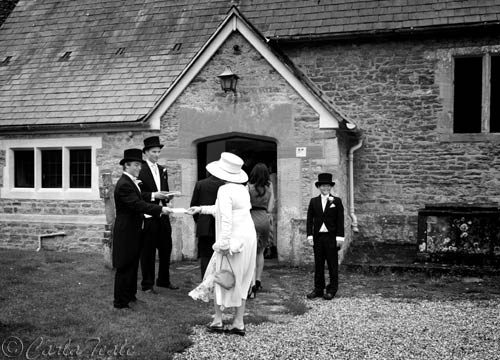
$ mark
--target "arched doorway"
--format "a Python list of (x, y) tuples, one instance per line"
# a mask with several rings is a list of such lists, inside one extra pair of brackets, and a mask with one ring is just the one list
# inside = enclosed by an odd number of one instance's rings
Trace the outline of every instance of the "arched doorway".
[(257, 163), (261, 162), (267, 165), (269, 169), (274, 193), (277, 200), (272, 214), (273, 218), (273, 241), (274, 246), (266, 250), (265, 258), (273, 258), (277, 257), (277, 249), (276, 245), (277, 233), (277, 207), (278, 201), (277, 196), (278, 192), (277, 185), (277, 145), (275, 140), (271, 138), (237, 133), (231, 133), (218, 136), (201, 139), (197, 144), (198, 174), (198, 181), (208, 176), (205, 167), (208, 163), (220, 159), (220, 152), (231, 152), (241, 157), (244, 161), (243, 169), (249, 174), (253, 168)]

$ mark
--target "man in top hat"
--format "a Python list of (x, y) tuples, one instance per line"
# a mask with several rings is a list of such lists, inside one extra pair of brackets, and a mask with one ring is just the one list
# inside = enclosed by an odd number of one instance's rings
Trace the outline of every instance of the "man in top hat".
[(141, 169), (142, 161), (142, 153), (140, 149), (129, 149), (124, 151), (123, 158), (120, 162), (123, 168), (123, 173), (115, 186), (114, 195), (116, 215), (113, 231), (113, 264), (116, 269), (114, 289), (114, 307), (120, 309), (129, 308), (129, 303), (136, 301), (137, 283), (137, 277), (142, 237), (142, 230), (144, 219), (143, 214), (148, 214), (154, 216), (166, 215), (170, 212), (170, 208), (145, 202), (142, 198), (137, 178)]
[[(306, 296), (310, 299), (318, 297), (322, 297), (326, 300), (331, 300), (335, 295), (338, 289), (338, 256), (337, 252), (343, 243), (344, 239), (344, 210), (341, 199), (330, 194), (330, 192), (335, 183), (332, 180), (332, 174), (326, 173), (322, 173), (318, 175), (318, 180), (314, 185), (320, 190), (320, 195), (311, 199), (308, 207), (306, 227), (308, 241), (313, 243), (315, 265), (314, 290)], [(328, 266), (330, 283), (326, 288), (326, 293), (323, 294), (325, 287), (325, 281), (324, 268), (325, 260)]]
[[(154, 286), (155, 282), (155, 272), (156, 250), (158, 249), (159, 266), (158, 271), (158, 276), (156, 280), (156, 286), (168, 288), (174, 290), (179, 288), (171, 283), (169, 271), (170, 259), (172, 248), (171, 225), (168, 216), (153, 216), (145, 215), (143, 235), (144, 236), (141, 257), (141, 264), (142, 280), (141, 285), (143, 291), (155, 294)], [(141, 187), (143, 199), (151, 204), (161, 204), (165, 206), (173, 196), (162, 193), (169, 191), (167, 170), (163, 166), (157, 165), (163, 145), (161, 144), (158, 136), (153, 136), (144, 139), (144, 145), (143, 152), (146, 156), (146, 160), (139, 174), (138, 179), (142, 181)]]

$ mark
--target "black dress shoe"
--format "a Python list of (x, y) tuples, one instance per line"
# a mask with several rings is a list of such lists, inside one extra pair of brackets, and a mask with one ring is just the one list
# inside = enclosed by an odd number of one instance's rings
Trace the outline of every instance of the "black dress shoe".
[(312, 293), (307, 294), (307, 298), (309, 299), (313, 299), (319, 297), (323, 297), (323, 292), (319, 292), (315, 290), (311, 292)]
[(179, 287), (171, 283), (167, 284), (159, 283), (157, 281), (156, 286), (158, 287), (169, 288), (167, 289), (175, 290), (179, 289)]
[(121, 310), (127, 310), (132, 308), (127, 304), (123, 304), (125, 305), (114, 305), (114, 309)]
[(332, 293), (326, 292), (324, 296), (322, 297), (326, 300), (331, 300), (335, 297), (334, 296)]
[(222, 325), (208, 325), (207, 327), (207, 331), (210, 333), (224, 333), (224, 326)]
[(233, 328), (228, 328), (226, 331), (227, 334), (233, 334), (241, 336), (244, 336), (246, 332), (244, 328), (243, 329), (239, 329), (235, 327), (231, 327)]

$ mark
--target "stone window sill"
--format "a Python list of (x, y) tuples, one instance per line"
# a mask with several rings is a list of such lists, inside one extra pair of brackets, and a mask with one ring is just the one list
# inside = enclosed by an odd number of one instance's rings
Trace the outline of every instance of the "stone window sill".
[(438, 137), (440, 142), (500, 142), (500, 133), (478, 133), (476, 134), (442, 134)]

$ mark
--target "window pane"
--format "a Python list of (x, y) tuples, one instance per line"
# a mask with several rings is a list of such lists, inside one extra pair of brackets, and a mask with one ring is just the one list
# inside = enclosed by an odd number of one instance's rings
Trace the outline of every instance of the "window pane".
[(91, 188), (91, 149), (75, 149), (70, 151), (70, 188)]
[(466, 58), (455, 58), (454, 87), (454, 133), (481, 133), (481, 116), (482, 94), (482, 57), (468, 57)]
[(62, 188), (62, 150), (41, 150), (42, 158), (42, 188)]
[(20, 188), (34, 188), (34, 149), (28, 150), (14, 150), (14, 166), (15, 170), (14, 179), (14, 186)]
[(490, 132), (500, 132), (500, 56), (491, 56), (491, 87), (490, 110)]

